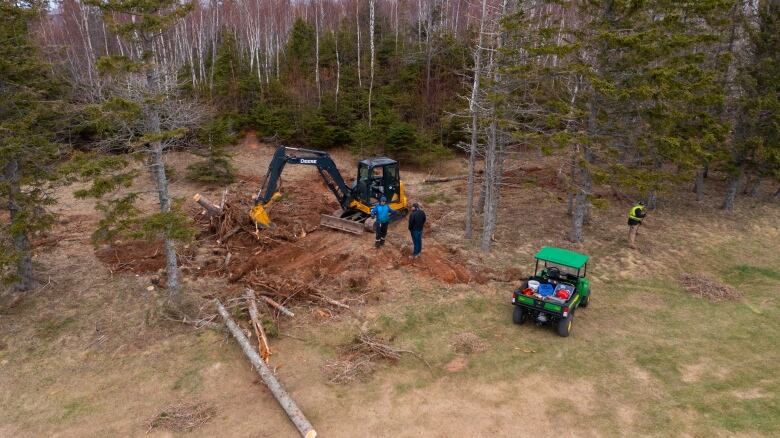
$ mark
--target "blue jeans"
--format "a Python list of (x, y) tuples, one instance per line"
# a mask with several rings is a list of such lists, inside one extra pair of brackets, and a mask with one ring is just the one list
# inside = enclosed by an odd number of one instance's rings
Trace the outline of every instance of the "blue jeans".
[(422, 249), (422, 238), (423, 230), (412, 230), (410, 231), (413, 243), (413, 253), (412, 255), (416, 256), (420, 254)]

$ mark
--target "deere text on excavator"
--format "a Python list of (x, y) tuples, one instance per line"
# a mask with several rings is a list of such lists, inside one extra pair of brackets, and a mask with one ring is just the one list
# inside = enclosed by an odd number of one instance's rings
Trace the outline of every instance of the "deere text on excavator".
[(335, 196), (341, 208), (331, 215), (321, 215), (320, 225), (360, 235), (364, 229), (370, 230), (374, 222), (370, 217), (370, 210), (383, 195), (388, 199), (390, 207), (400, 213), (396, 218), (401, 217), (408, 211), (404, 185), (400, 178), (399, 166), (397, 161), (384, 157), (369, 158), (359, 161), (357, 177), (351, 188), (348, 186), (329, 154), (323, 151), (280, 146), (275, 152), (259, 192), (255, 199), (250, 215), (257, 225), (267, 227), (271, 226), (271, 221), (267, 211), (272, 204), (282, 196), (279, 190), (279, 179), (286, 164), (301, 164), (315, 167), (329, 189)]

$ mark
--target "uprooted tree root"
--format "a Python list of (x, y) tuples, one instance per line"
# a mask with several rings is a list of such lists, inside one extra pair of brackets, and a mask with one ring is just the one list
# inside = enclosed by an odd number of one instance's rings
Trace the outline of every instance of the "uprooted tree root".
[(164, 409), (149, 422), (148, 427), (148, 432), (157, 429), (163, 429), (175, 432), (184, 432), (192, 430), (202, 426), (212, 419), (216, 414), (216, 409), (204, 403), (179, 403), (168, 406)]
[(325, 363), (323, 371), (331, 384), (345, 384), (364, 379), (371, 375), (376, 369), (377, 363), (383, 361), (391, 363), (395, 363), (400, 360), (403, 354), (409, 354), (421, 361), (430, 369), (429, 363), (418, 353), (408, 350), (398, 349), (390, 345), (389, 341), (370, 331), (362, 331), (351, 342), (341, 347), (341, 358)]
[(715, 303), (727, 300), (736, 300), (742, 298), (743, 294), (739, 291), (727, 285), (720, 283), (700, 274), (683, 274), (680, 278), (681, 283), (686, 290), (698, 297), (707, 299)]

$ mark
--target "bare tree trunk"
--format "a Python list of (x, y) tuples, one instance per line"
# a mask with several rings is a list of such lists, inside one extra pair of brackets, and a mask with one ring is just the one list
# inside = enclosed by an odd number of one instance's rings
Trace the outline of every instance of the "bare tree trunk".
[(237, 341), (241, 347), (245, 355), (250, 361), (266, 386), (271, 392), (292, 422), (298, 430), (301, 436), (307, 438), (315, 438), (317, 434), (311, 424), (300, 409), (255, 350), (239, 326), (233, 320), (226, 309), (219, 301), (215, 299), (218, 311), (233, 336)]
[(648, 193), (647, 204), (647, 206), (649, 210), (653, 210), (657, 209), (658, 203), (657, 195), (657, 191), (654, 189)]
[(748, 183), (745, 186), (743, 193), (744, 194), (751, 197), (757, 197), (763, 178), (759, 176), (757, 176)]
[(475, 165), (477, 148), (478, 130), (478, 114), (477, 101), (479, 94), (481, 67), (482, 48), (484, 29), (484, 23), (486, 12), (487, 0), (483, 0), (482, 5), (482, 13), (480, 21), (480, 27), (477, 44), (475, 48), (474, 61), (474, 79), (472, 87), (471, 99), (469, 103), (469, 108), (471, 115), (471, 140), (469, 154), (466, 213), (465, 230), (465, 239), (471, 239), (473, 235), (473, 209), (475, 174)]
[(335, 39), (335, 45), (336, 69), (336, 73), (335, 96), (335, 105), (336, 111), (338, 111), (339, 101), (340, 79), (340, 58), (338, 46), (338, 36)]
[(359, 11), (359, 7), (361, 3), (360, 0), (356, 1), (356, 25), (357, 47), (357, 69), (358, 83), (360, 88), (362, 88), (362, 81), (360, 61), (361, 61), (361, 56), (360, 33), (360, 26)]
[[(155, 183), (158, 195), (160, 210), (163, 214), (171, 211), (171, 199), (169, 195), (167, 178), (164, 165), (162, 144), (159, 141), (152, 144), (152, 171), (155, 178)], [(164, 240), (164, 249), (166, 261), (167, 285), (169, 295), (174, 301), (178, 299), (179, 288), (180, 290), (177, 256), (174, 241), (166, 236)], [(153, 130), (153, 132), (159, 133), (159, 121), (156, 113), (151, 117), (157, 120), (157, 130)]]
[[(584, 238), (583, 226), (585, 222), (589, 203), (588, 196), (592, 187), (592, 180), (589, 169), (585, 163), (576, 165), (575, 179), (574, 183), (576, 191), (573, 197), (572, 222), (572, 228), (568, 239), (573, 242), (582, 242)], [(588, 158), (589, 152), (585, 146), (582, 146), (585, 161), (588, 162)]]
[(489, 252), (491, 248), (496, 226), (496, 205), (495, 201), (498, 179), (496, 175), (497, 161), (497, 122), (494, 118), (490, 126), (489, 131), (485, 154), (485, 168), (484, 172), (485, 184), (485, 195), (483, 221), (483, 229), (481, 245), (482, 252)]
[(319, 42), (320, 26), (321, 19), (319, 11), (317, 7), (319, 3), (315, 5), (315, 81), (317, 90), (318, 102), (318, 109), (321, 105), (322, 95), (321, 90), (320, 77), (320, 73), (319, 69), (320, 65), (320, 46)]
[(705, 173), (705, 169), (703, 168), (697, 171), (695, 178), (694, 186), (694, 190), (693, 190), (696, 195), (696, 200), (700, 202), (703, 198), (704, 183)]
[(722, 205), (722, 209), (728, 211), (732, 211), (734, 206), (735, 199), (742, 181), (744, 174), (744, 169), (740, 168), (739, 172), (730, 179), (729, 185), (725, 195), (724, 200)]
[(36, 284), (33, 273), (33, 268), (32, 257), (29, 239), (26, 233), (25, 227), (19, 223), (24, 220), (20, 212), (20, 207), (18, 204), (18, 199), (21, 193), (19, 168), (17, 159), (11, 159), (7, 163), (4, 169), (3, 179), (8, 183), (8, 200), (7, 209), (9, 212), (11, 224), (10, 225), (11, 233), (14, 249), (18, 258), (16, 262), (16, 281), (12, 286), (12, 290), (19, 291), (28, 291), (33, 289)]
[(370, 40), (370, 50), (371, 54), (370, 63), (370, 78), (368, 102), (368, 117), (369, 127), (372, 125), (372, 95), (374, 79), (375, 57), (374, 31), (375, 25), (375, 0), (369, 0), (370, 16), (369, 36)]

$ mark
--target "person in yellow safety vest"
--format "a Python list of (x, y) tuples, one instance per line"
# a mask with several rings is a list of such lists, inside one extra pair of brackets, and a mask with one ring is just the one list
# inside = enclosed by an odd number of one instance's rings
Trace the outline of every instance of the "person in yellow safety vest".
[(642, 221), (646, 216), (646, 211), (644, 207), (644, 203), (640, 201), (630, 209), (628, 217), (629, 234), (628, 241), (628, 247), (634, 249), (635, 247), (635, 241), (638, 229), (642, 223)]

